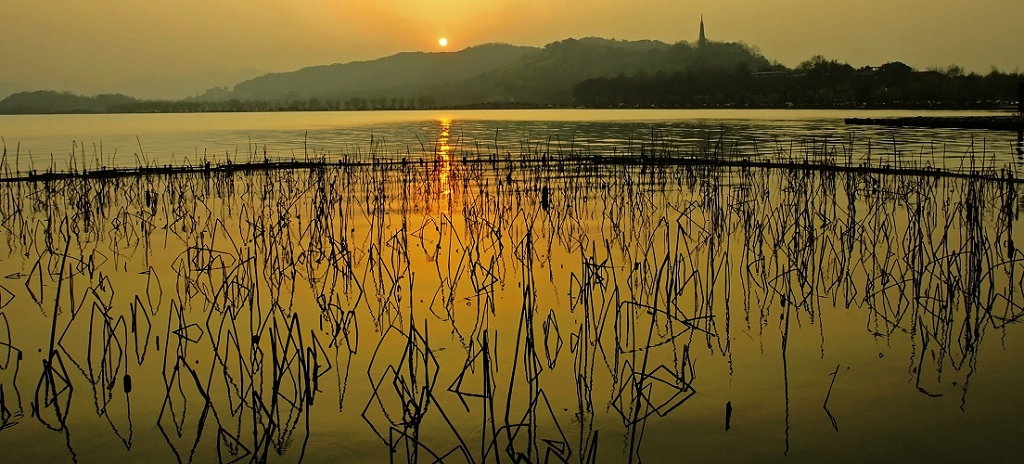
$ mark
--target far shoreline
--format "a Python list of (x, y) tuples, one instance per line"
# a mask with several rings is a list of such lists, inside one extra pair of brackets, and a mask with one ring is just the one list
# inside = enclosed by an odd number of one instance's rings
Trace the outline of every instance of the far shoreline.
[(782, 112), (791, 113), (814, 112), (877, 113), (896, 113), (910, 115), (961, 114), (970, 113), (988, 116), (1012, 116), (1017, 114), (1013, 108), (1005, 107), (931, 107), (901, 106), (875, 107), (853, 107), (837, 106), (833, 107), (787, 106), (742, 107), (734, 106), (680, 107), (593, 107), (542, 105), (490, 106), (467, 105), (465, 106), (442, 106), (426, 108), (376, 109), (296, 109), (240, 110), (179, 111), (73, 111), (51, 112), (0, 112), (0, 116), (49, 116), (72, 115), (151, 115), (163, 114), (186, 115), (209, 114), (307, 114), (328, 113), (351, 114), (417, 113), (454, 111), (461, 112), (517, 112), (540, 111), (633, 112)]

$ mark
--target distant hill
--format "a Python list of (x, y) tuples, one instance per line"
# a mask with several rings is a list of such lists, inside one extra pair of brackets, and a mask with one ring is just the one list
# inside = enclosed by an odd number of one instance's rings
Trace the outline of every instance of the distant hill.
[(99, 113), (106, 112), (112, 107), (122, 106), (137, 103), (137, 99), (119, 94), (105, 94), (92, 97), (79, 96), (68, 92), (59, 92), (47, 90), (15, 93), (0, 101), (0, 114), (70, 113)]
[(455, 52), (441, 53), (409, 52), (369, 61), (361, 61), (306, 68), (291, 72), (269, 74), (239, 83), (229, 92), (217, 91), (209, 92), (196, 100), (222, 100), (226, 99), (249, 100), (303, 100), (312, 98), (333, 99), (384, 97), (413, 98), (423, 96), (422, 89), (441, 84), (462, 82), (483, 72), (503, 66), (538, 52), (538, 48), (501, 44), (485, 44)]
[(721, 43), (708, 44), (703, 50), (684, 42), (671, 45), (656, 41), (619, 41), (596, 38), (578, 39), (568, 39), (547, 45), (544, 49), (505, 66), (485, 72), (456, 86), (440, 87), (433, 90), (439, 101), (457, 105), (464, 105), (479, 102), (521, 102), (563, 105), (572, 103), (573, 89), (579, 82), (593, 78), (676, 72), (703, 61), (730, 66), (742, 63), (753, 71), (771, 68), (769, 61), (751, 48), (741, 44)]
[(439, 86), (430, 90), (439, 101), (455, 105), (492, 102), (523, 102), (543, 104), (564, 104), (570, 101), (572, 87), (583, 79), (634, 72), (643, 68), (651, 53), (671, 47), (667, 44), (655, 41), (628, 42), (594, 38), (570, 39), (552, 43), (535, 53), (530, 54), (512, 63), (485, 71), (457, 85)]
[(754, 48), (743, 43), (707, 42), (668, 44), (653, 40), (629, 41), (589, 37), (557, 41), (541, 48), (498, 44), (486, 44), (446, 53), (408, 52), (372, 60), (303, 68), (292, 72), (266, 74), (232, 86), (211, 88), (201, 96), (178, 100), (141, 100), (117, 93), (87, 97), (56, 91), (17, 92), (0, 101), (0, 113), (277, 111), (418, 109), (444, 107), (537, 107), (560, 106), (603, 108), (637, 107), (694, 108), (710, 107), (907, 108), (968, 108), (1005, 107), (1014, 101), (1020, 73), (964, 74), (961, 68), (922, 72), (898, 62), (859, 68), (817, 56), (792, 69), (771, 62)]
[(572, 105), (574, 86), (587, 79), (679, 71), (702, 61), (731, 65), (742, 62), (750, 70), (768, 69), (769, 61), (752, 49), (740, 44), (710, 43), (700, 48), (683, 42), (672, 45), (652, 40), (628, 41), (589, 37), (555, 42), (542, 48), (501, 44), (485, 44), (454, 52), (437, 53), (407, 52), (373, 60), (309, 67), (290, 72), (268, 74), (241, 82), (231, 87), (215, 87), (199, 96), (176, 101), (141, 100), (119, 94), (84, 97), (65, 92), (44, 91), (16, 93), (0, 102), (0, 113), (232, 111), (419, 108), (481, 105)]
[(341, 101), (352, 99), (417, 99), (428, 96), (432, 105), (447, 106), (497, 102), (516, 102), (538, 104), (567, 104), (571, 102), (573, 86), (585, 79), (642, 73), (671, 72), (683, 69), (701, 59), (728, 64), (744, 62), (752, 71), (770, 67), (768, 60), (748, 47), (738, 44), (712, 43), (699, 52), (697, 47), (684, 43), (670, 45), (656, 41), (620, 41), (592, 37), (554, 42), (542, 48), (516, 46), (504, 44), (487, 44), (449, 53), (403, 53), (375, 60), (305, 68), (293, 72), (269, 74), (237, 84), (232, 90), (211, 89), (197, 101), (307, 100), (311, 99)]

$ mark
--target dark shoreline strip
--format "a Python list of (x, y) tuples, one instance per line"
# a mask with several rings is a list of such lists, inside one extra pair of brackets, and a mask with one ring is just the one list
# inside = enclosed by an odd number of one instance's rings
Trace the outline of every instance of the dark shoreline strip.
[(891, 127), (949, 128), (1018, 131), (1024, 130), (1024, 117), (1016, 116), (989, 116), (967, 117), (932, 117), (918, 116), (916, 117), (892, 118), (848, 118), (844, 120), (847, 125), (875, 125)]

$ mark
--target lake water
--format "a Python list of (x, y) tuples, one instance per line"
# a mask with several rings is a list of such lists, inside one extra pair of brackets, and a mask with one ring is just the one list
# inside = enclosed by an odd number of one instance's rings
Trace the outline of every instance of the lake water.
[(420, 157), (433, 155), (442, 123), (451, 129), (449, 144), (463, 155), (487, 153), (553, 152), (610, 155), (630, 151), (665, 149), (680, 157), (706, 153), (755, 159), (804, 158), (810, 153), (826, 153), (851, 164), (912, 164), (954, 169), (981, 163), (1000, 165), (1019, 162), (1021, 155), (1016, 133), (986, 131), (899, 129), (844, 125), (844, 117), (894, 117), (918, 115), (992, 115), (987, 112), (956, 112), (777, 110), (484, 110), (480, 111), (422, 111), (70, 115), (0, 116), (0, 131), (7, 154), (4, 166), (13, 171), (63, 171), (101, 166), (132, 167), (147, 164), (193, 164), (312, 158), (357, 159), (364, 157)]
[[(719, 146), (720, 156), (899, 166), (942, 166), (951, 171), (1016, 170), (1015, 133), (846, 128), (836, 112), (523, 112), (52, 116), (0, 119), (10, 161), (14, 139), (35, 163), (69, 140), (104, 140), (99, 165), (118, 164), (142, 147), (151, 165), (184, 161), (183, 148), (243, 145), (237, 158), (268, 157), (413, 158), (421, 162), (345, 164), (325, 167), (0, 183), (0, 451), (9, 462), (492, 462), (1011, 461), (1021, 454), (1024, 365), (1024, 260), (1019, 183), (1005, 176), (949, 176), (802, 167), (720, 167), (689, 163), (648, 163), (636, 154), (702, 157)], [(65, 168), (81, 169), (88, 158), (65, 156)]]

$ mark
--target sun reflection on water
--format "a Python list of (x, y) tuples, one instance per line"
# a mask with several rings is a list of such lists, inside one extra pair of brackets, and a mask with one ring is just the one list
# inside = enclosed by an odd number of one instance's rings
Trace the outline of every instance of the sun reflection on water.
[(450, 130), (452, 122), (450, 118), (442, 118), (440, 121), (440, 133), (437, 141), (435, 153), (435, 161), (437, 168), (440, 195), (449, 196), (452, 192), (450, 183), (451, 165), (449, 138)]

